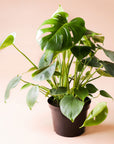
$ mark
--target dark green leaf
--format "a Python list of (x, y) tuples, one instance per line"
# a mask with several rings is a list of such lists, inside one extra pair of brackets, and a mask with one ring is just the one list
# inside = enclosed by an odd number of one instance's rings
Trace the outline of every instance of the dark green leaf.
[(56, 89), (54, 88), (50, 90), (50, 95), (54, 96), (57, 95), (62, 95), (66, 93), (67, 92), (67, 88), (65, 87), (59, 87)]
[(21, 88), (22, 89), (29, 88), (27, 87), (31, 86), (31, 83), (26, 83), (28, 84), (24, 84)]
[(89, 95), (88, 90), (88, 89), (83, 87), (79, 87), (79, 89), (77, 90), (75, 90), (75, 95), (77, 95), (83, 102), (85, 98)]
[(91, 49), (91, 47), (87, 46), (75, 46), (71, 48), (71, 51), (75, 57), (79, 60), (83, 59), (85, 57), (90, 53)]
[(114, 60), (114, 51), (110, 51), (110, 50), (103, 49), (103, 50), (107, 57), (109, 57), (113, 62)]
[(46, 68), (42, 71), (41, 72), (37, 71), (39, 72), (36, 71), (36, 72), (32, 74), (33, 79), (38, 81), (49, 80), (50, 80), (55, 71), (56, 67), (56, 62), (54, 63), (50, 66)]
[(0, 49), (2, 49), (7, 47), (13, 44), (14, 42), (16, 33), (12, 33), (8, 35), (2, 42), (1, 44), (0, 42)]
[(57, 71), (55, 71), (54, 74), (56, 76), (61, 76), (61, 73)]
[(97, 69), (97, 74), (98, 72), (101, 76), (112, 77), (109, 73), (101, 69)]
[(79, 100), (80, 99), (73, 97), (75, 96), (69, 95), (68, 95), (64, 96), (64, 97), (60, 102), (60, 109), (63, 115), (64, 115), (73, 122), (74, 122), (75, 118), (79, 115), (83, 108), (84, 104), (85, 103)]
[(101, 61), (101, 62), (106, 70), (110, 75), (114, 77), (114, 63), (113, 63), (106, 61)]
[(41, 69), (46, 67), (50, 65), (52, 61), (54, 53), (52, 51), (46, 50), (42, 57), (41, 57), (38, 68)]
[(87, 84), (86, 87), (87, 88), (89, 93), (94, 93), (98, 91), (98, 89), (92, 84)]
[(102, 102), (96, 105), (96, 106), (90, 113), (86, 119), (82, 127), (86, 126), (90, 126), (97, 125), (104, 121), (106, 119), (108, 112), (108, 110), (106, 102)]
[(27, 104), (30, 109), (30, 111), (36, 102), (38, 97), (39, 91), (39, 90), (38, 86), (33, 86), (29, 91), (27, 95), (26, 100)]
[(11, 89), (16, 87), (20, 81), (21, 80), (21, 76), (17, 76), (15, 77), (9, 82), (5, 92), (5, 103), (6, 101), (9, 97)]
[(104, 90), (100, 90), (100, 95), (108, 98), (112, 98), (113, 99), (110, 94), (109, 94), (105, 91)]

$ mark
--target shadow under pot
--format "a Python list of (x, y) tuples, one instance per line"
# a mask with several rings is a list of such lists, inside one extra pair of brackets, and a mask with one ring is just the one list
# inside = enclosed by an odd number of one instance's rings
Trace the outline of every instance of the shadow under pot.
[(50, 97), (48, 100), (49, 106), (51, 110), (52, 115), (52, 119), (53, 123), (54, 131), (59, 135), (67, 137), (73, 137), (78, 136), (84, 133), (85, 131), (85, 127), (80, 128), (84, 122), (87, 116), (87, 111), (90, 105), (91, 101), (89, 98), (86, 98), (86, 102), (87, 101), (84, 106), (81, 112), (77, 117), (73, 123), (61, 113), (60, 108), (61, 107), (57, 106), (56, 102), (55, 102), (53, 97)]

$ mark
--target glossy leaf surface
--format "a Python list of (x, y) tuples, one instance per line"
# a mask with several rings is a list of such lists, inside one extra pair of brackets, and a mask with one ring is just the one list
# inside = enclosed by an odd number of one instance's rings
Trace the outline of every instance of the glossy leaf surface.
[(92, 84), (87, 84), (86, 86), (88, 90), (89, 93), (94, 93), (98, 91), (98, 89)]

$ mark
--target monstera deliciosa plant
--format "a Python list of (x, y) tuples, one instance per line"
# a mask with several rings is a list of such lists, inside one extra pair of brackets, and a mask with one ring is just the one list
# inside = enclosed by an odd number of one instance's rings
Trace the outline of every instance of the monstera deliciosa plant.
[[(86, 97), (90, 97), (91, 101), (98, 97), (103, 96), (103, 97), (112, 98), (110, 94), (109, 94), (104, 90), (99, 90), (93, 83), (93, 81), (103, 76), (108, 77), (114, 77), (114, 62), (113, 64), (114, 58), (114, 52), (103, 48), (104, 36), (98, 33), (94, 32), (90, 30), (85, 27), (85, 22), (82, 18), (78, 17), (74, 18), (69, 23), (68, 18), (68, 13), (64, 12), (61, 7), (54, 13), (50, 19), (45, 20), (42, 24), (38, 29), (36, 38), (41, 48), (45, 53), (42, 55), (38, 65), (34, 64), (20, 49), (18, 49), (14, 43), (15, 37), (15, 33), (10, 34), (2, 41), (0, 45), (0, 49), (3, 49), (9, 46), (13, 46), (20, 53), (33, 65), (27, 72), (32, 73), (32, 77), (35, 83), (29, 82), (23, 79), (23, 75), (19, 74), (10, 81), (6, 89), (5, 96), (5, 102), (9, 98), (10, 90), (18, 85), (19, 82), (23, 82), (24, 84), (21, 89), (30, 87), (30, 88), (26, 97), (26, 102), (31, 110), (37, 100), (39, 93), (39, 91), (49, 98), (49, 97), (53, 96), (53, 100), (55, 101), (57, 106), (60, 106), (60, 109), (63, 115), (69, 119), (73, 122), (82, 110), (86, 101)], [(106, 102), (99, 102), (96, 106), (90, 113), (84, 122), (82, 126), (90, 126), (100, 124), (107, 116), (108, 110)], [(98, 51), (103, 51), (106, 56), (109, 57), (110, 61), (100, 60), (96, 55)], [(49, 85), (48, 86), (43, 86), (38, 84), (39, 81), (43, 81), (46, 80)]]

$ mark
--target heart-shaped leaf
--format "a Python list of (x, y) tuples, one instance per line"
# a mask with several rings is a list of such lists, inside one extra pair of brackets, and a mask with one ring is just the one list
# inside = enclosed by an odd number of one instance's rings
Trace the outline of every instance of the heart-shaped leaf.
[(50, 65), (52, 61), (54, 53), (51, 51), (48, 50), (46, 51), (45, 52), (41, 58), (39, 64), (38, 68), (41, 69), (46, 67)]
[(50, 80), (55, 71), (56, 67), (56, 62), (54, 63), (50, 66), (41, 71), (42, 72), (36, 71), (36, 72), (32, 74), (33, 79), (38, 81), (49, 80)]
[(29, 91), (27, 95), (26, 100), (27, 104), (30, 109), (31, 110), (34, 105), (37, 101), (38, 96), (39, 92), (39, 90), (38, 86), (33, 86)]
[(9, 82), (5, 92), (5, 103), (6, 101), (9, 97), (11, 89), (16, 87), (20, 81), (21, 80), (21, 76), (17, 76), (15, 77)]
[(54, 88), (50, 90), (50, 95), (54, 96), (55, 95), (62, 95), (66, 93), (67, 92), (67, 88), (65, 87), (59, 87), (56, 89)]
[(83, 123), (82, 127), (86, 126), (90, 126), (97, 125), (101, 123), (106, 119), (108, 112), (108, 110), (106, 102), (102, 102), (98, 104), (97, 104), (95, 108), (90, 112), (88, 116), (84, 122), (84, 125)]
[(89, 93), (94, 93), (99, 90), (92, 84), (87, 84), (86, 87), (87, 88)]
[(83, 108), (84, 104), (84, 102), (83, 102), (77, 98), (73, 97), (75, 96), (69, 95), (68, 95), (64, 96), (64, 97), (60, 102), (60, 109), (63, 115), (64, 115), (73, 122), (74, 122), (75, 118), (79, 115)]
[(100, 90), (100, 95), (108, 98), (112, 98), (113, 99), (110, 94), (109, 94), (105, 91), (104, 90)]
[(71, 48), (71, 51), (75, 57), (79, 60), (83, 59), (85, 57), (90, 53), (91, 49), (91, 47), (87, 46), (75, 46)]
[(13, 44), (15, 39), (16, 33), (12, 33), (8, 35), (0, 44), (0, 49), (6, 48), (7, 47)]
[(106, 61), (100, 61), (103, 65), (106, 70), (110, 75), (114, 77), (114, 63), (113, 63)]
[(114, 51), (103, 49), (103, 50), (107, 57), (109, 57), (113, 62), (114, 60)]

